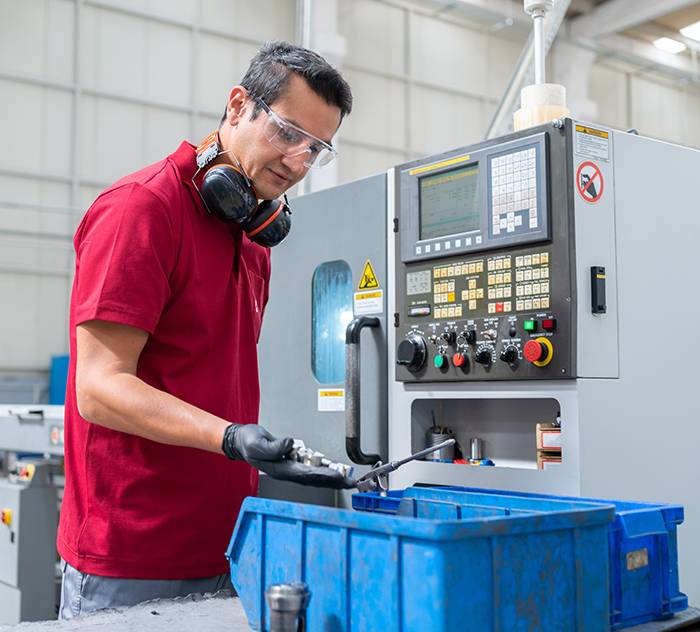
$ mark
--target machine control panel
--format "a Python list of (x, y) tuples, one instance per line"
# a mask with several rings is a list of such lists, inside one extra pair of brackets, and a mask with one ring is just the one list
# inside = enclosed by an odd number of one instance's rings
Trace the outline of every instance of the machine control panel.
[(550, 236), (549, 207), (545, 175), (548, 163), (547, 134), (539, 133), (522, 140), (472, 150), (410, 166), (400, 172), (400, 192), (403, 223), (401, 257), (404, 262), (423, 260), (439, 256), (474, 252), (545, 240)]
[(549, 155), (549, 134), (545, 131), (504, 142), (488, 144), (397, 167), (396, 215), (398, 219), (396, 282), (397, 360), (396, 379), (406, 381), (447, 381), (572, 378), (571, 337), (571, 286), (566, 205), (550, 203), (567, 199), (564, 180), (554, 182), (549, 173), (563, 166)]

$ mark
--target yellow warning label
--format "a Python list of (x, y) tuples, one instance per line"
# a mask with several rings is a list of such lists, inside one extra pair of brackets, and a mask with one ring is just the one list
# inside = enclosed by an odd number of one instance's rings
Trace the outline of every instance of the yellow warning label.
[(319, 397), (344, 397), (344, 391), (342, 390), (319, 390)]
[(599, 130), (585, 126), (580, 125), (576, 125), (576, 132), (578, 132), (596, 136), (600, 138), (607, 139), (609, 138), (609, 133), (605, 131)]
[(363, 272), (358, 286), (358, 290), (372, 289), (381, 287), (380, 286), (370, 260), (366, 260)]
[(359, 292), (355, 294), (355, 300), (364, 300), (382, 297), (382, 291), (375, 291), (373, 292)]

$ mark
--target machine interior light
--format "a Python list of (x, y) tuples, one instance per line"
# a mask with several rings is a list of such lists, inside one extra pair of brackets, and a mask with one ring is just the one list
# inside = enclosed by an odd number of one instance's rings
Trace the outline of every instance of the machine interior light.
[(674, 54), (678, 54), (686, 49), (686, 45), (681, 42), (667, 37), (662, 37), (653, 41), (654, 46), (663, 51)]
[(680, 33), (685, 37), (698, 41), (700, 41), (700, 21), (698, 21), (680, 29)]

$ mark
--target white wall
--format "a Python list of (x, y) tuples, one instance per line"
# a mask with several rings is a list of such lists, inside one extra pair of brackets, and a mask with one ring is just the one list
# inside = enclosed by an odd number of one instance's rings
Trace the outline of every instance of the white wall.
[[(72, 265), (72, 233), (83, 212), (102, 188), (121, 176), (171, 152), (183, 137), (196, 142), (217, 125), (229, 87), (241, 78), (252, 55), (264, 40), (295, 38), (296, 2), (292, 0), (0, 0), (0, 135), (5, 149), (0, 158), (0, 371), (45, 370), (51, 355), (67, 351), (67, 313)], [(507, 31), (488, 33), (476, 24), (457, 24), (396, 3), (373, 0), (338, 0), (339, 30), (347, 45), (343, 68), (355, 95), (354, 111), (339, 133), (338, 180), (342, 182), (371, 174), (411, 158), (481, 140), (516, 62), (525, 35)], [(619, 128), (637, 127), (641, 133), (691, 145), (700, 145), (700, 92), (649, 76), (638, 76), (600, 61), (588, 75), (588, 96), (596, 102), (599, 121)], [(556, 51), (551, 60), (556, 73)]]

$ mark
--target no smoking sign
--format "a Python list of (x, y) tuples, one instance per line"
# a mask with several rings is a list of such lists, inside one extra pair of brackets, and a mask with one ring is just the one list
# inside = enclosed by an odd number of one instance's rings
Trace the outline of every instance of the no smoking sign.
[(590, 161), (585, 161), (579, 165), (576, 175), (576, 185), (578, 193), (586, 202), (593, 203), (597, 202), (601, 199), (604, 189), (604, 181), (602, 173), (598, 165)]

